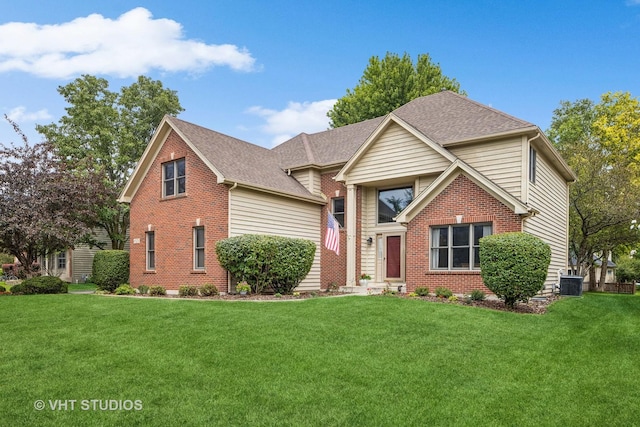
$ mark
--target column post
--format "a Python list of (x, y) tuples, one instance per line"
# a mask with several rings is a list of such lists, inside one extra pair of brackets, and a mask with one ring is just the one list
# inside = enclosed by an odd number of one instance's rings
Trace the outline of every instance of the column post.
[(346, 247), (346, 286), (354, 286), (357, 284), (356, 275), (356, 222), (357, 215), (356, 198), (356, 186), (353, 184), (347, 184), (346, 210), (347, 208), (346, 230), (347, 236)]

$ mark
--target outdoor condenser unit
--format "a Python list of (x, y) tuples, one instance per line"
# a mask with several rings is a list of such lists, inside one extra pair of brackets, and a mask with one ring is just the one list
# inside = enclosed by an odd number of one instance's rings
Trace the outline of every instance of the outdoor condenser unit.
[(574, 276), (564, 275), (560, 277), (560, 296), (582, 296), (583, 278), (580, 276)]

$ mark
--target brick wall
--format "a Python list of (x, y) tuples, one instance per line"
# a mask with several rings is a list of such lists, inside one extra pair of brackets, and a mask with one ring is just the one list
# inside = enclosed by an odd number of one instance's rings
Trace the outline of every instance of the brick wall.
[(430, 226), (456, 224), (458, 215), (462, 215), (461, 224), (484, 222), (492, 222), (494, 234), (516, 231), (522, 231), (522, 219), (510, 209), (463, 175), (460, 175), (408, 224), (406, 238), (406, 273), (407, 291), (411, 292), (418, 286), (427, 286), (431, 292), (438, 286), (447, 287), (455, 293), (468, 293), (474, 289), (479, 289), (487, 293), (491, 293), (482, 283), (479, 271), (430, 271), (429, 247), (429, 236)]
[(326, 207), (323, 207), (321, 214), (321, 283), (321, 289), (326, 289), (333, 283), (343, 287), (346, 282), (346, 229), (340, 229), (340, 254), (336, 255), (333, 251), (328, 250), (324, 245), (327, 227), (327, 213), (331, 208), (331, 199), (337, 197), (343, 197), (345, 200), (345, 225), (347, 212), (346, 199), (346, 189), (343, 184), (332, 180), (336, 173), (326, 173), (321, 175), (321, 191), (328, 197)]
[[(173, 130), (163, 146), (131, 202), (130, 249), (131, 272), (130, 283), (134, 286), (145, 285), (161, 285), (170, 290), (177, 290), (181, 284), (200, 285), (207, 283), (215, 284), (220, 291), (227, 292), (227, 273), (218, 263), (215, 252), (215, 242), (228, 237), (228, 190), (226, 186), (216, 183), (216, 177), (211, 171), (180, 138)], [(186, 194), (171, 198), (162, 199), (162, 164), (173, 159), (186, 158)], [(199, 223), (205, 229), (205, 270), (193, 270), (193, 228)], [(155, 272), (146, 271), (146, 233), (149, 229), (155, 232)]]

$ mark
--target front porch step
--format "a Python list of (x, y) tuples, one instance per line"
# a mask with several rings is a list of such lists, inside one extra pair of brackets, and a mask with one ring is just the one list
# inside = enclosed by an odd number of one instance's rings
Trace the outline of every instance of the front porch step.
[(366, 286), (342, 286), (339, 288), (340, 292), (362, 295), (375, 295), (382, 294), (384, 290), (388, 288), (389, 290), (394, 291), (400, 291), (400, 293), (406, 293), (406, 283), (370, 283)]

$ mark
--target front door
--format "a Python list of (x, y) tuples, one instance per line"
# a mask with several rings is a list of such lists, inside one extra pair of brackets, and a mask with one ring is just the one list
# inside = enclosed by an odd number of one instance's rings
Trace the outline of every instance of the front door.
[(382, 245), (379, 248), (379, 253), (382, 257), (378, 256), (379, 266), (385, 281), (404, 281), (404, 234), (384, 234), (378, 236), (377, 242)]

